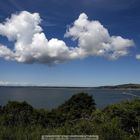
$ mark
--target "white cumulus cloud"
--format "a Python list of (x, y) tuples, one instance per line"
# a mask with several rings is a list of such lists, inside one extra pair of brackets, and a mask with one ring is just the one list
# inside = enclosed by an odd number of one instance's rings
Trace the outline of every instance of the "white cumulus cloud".
[(136, 59), (140, 60), (140, 54), (137, 54), (136, 57)]
[(84, 13), (82, 13), (79, 17), (74, 23), (73, 26), (69, 28), (65, 35), (67, 37), (72, 37), (74, 41), (78, 39), (78, 48), (80, 49), (80, 53), (83, 57), (91, 55), (94, 56), (104, 56), (111, 59), (116, 59), (120, 57), (120, 56), (124, 56), (128, 54), (128, 48), (129, 48), (135, 45), (134, 44), (133, 40), (125, 39), (120, 36), (110, 36), (107, 29), (98, 21), (89, 21), (87, 15)]
[(64, 36), (67, 37), (72, 37), (72, 41), (78, 40), (77, 47), (71, 47), (67, 46), (65, 42), (56, 38), (52, 38), (49, 41), (43, 31), (42, 27), (40, 26), (41, 20), (39, 13), (32, 13), (25, 11), (23, 11), (18, 14), (14, 14), (3, 23), (0, 23), (0, 35), (7, 37), (9, 41), (14, 41), (14, 49), (7, 48), (9, 47), (4, 45), (0, 44), (0, 57), (5, 59), (19, 62), (24, 63), (41, 63), (52, 64), (56, 64), (75, 59), (79, 59), (84, 58), (90, 56), (101, 56), (106, 57), (110, 59), (116, 59), (120, 57), (128, 54), (130, 47), (134, 46), (133, 40), (125, 39), (120, 36), (110, 36), (107, 29), (98, 21), (90, 21), (85, 13), (80, 14), (79, 19), (75, 20), (73, 24), (66, 32)]

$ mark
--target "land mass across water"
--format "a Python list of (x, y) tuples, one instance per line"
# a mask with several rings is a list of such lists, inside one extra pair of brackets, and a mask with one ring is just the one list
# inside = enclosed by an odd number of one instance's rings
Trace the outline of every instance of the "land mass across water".
[(76, 86), (42, 86), (38, 85), (40, 86), (34, 85), (0, 85), (0, 87), (12, 87), (10, 88), (15, 87), (22, 88), (26, 87), (31, 88), (85, 88), (100, 89), (108, 89), (123, 90), (140, 90), (140, 84), (133, 84), (129, 83), (131, 84), (125, 84), (117, 85), (103, 86), (93, 87), (95, 86), (91, 87), (85, 86), (86, 87)]
[(120, 85), (108, 86), (103, 86), (97, 87), (95, 88), (102, 89), (115, 89), (122, 90), (120, 89), (129, 90), (136, 90), (134, 89), (140, 90), (140, 84), (124, 84)]

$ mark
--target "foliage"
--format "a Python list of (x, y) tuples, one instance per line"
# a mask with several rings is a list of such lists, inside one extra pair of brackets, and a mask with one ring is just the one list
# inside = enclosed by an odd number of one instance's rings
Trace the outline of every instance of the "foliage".
[(101, 110), (95, 108), (95, 103), (91, 96), (84, 93), (80, 93), (73, 96), (67, 101), (61, 105), (57, 108), (49, 111), (45, 109), (35, 109), (30, 105), (25, 102), (9, 102), (4, 106), (0, 106), (0, 139), (3, 140), (39, 140), (43, 134), (47, 135), (48, 134), (65, 135), (63, 134), (72, 135), (90, 135), (95, 134), (99, 135), (100, 140), (136, 140), (140, 139), (140, 100), (138, 99), (130, 101), (126, 101), (118, 104), (111, 105)]
[(130, 101), (122, 102), (124, 103), (117, 104), (110, 106), (106, 107), (103, 111), (104, 112), (108, 115), (110, 119), (118, 117), (121, 122), (121, 128), (125, 130), (127, 132), (132, 134), (139, 135), (139, 131), (138, 128), (140, 124), (139, 120), (140, 114), (140, 100), (135, 100), (131, 102)]
[(70, 99), (60, 106), (59, 106), (57, 110), (61, 116), (62, 117), (66, 120), (68, 121), (75, 120), (80, 118), (84, 118), (89, 117), (93, 110), (94, 112), (95, 108), (95, 102), (92, 98), (92, 96), (87, 95), (89, 94), (83, 93), (78, 93), (80, 94), (73, 95)]

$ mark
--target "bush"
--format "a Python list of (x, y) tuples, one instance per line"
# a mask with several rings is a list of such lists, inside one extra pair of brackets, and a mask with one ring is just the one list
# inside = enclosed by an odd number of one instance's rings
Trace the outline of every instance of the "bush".
[(83, 93), (78, 93), (80, 94), (73, 95), (70, 99), (60, 106), (59, 106), (57, 110), (61, 116), (62, 118), (63, 116), (64, 120), (75, 120), (81, 118), (88, 118), (95, 109), (95, 102), (93, 98), (92, 100), (92, 96), (87, 95), (89, 94)]
[(117, 104), (111, 105), (103, 109), (95, 109), (95, 103), (91, 96), (87, 94), (83, 93), (78, 94), (73, 96), (63, 104), (57, 108), (49, 111), (44, 109), (35, 109), (30, 105), (25, 102), (8, 102), (8, 104), (0, 108), (0, 140), (22, 140), (26, 139), (31, 140), (36, 140), (40, 139), (41, 135), (54, 134), (59, 135), (63, 134), (72, 135), (91, 135), (95, 134), (99, 135), (100, 140), (138, 140), (140, 135), (140, 100), (138, 99), (132, 101), (128, 101)]

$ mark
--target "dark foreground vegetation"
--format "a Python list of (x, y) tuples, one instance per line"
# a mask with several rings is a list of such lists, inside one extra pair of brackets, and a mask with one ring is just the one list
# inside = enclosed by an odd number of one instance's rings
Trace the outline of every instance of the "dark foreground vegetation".
[(99, 140), (140, 140), (140, 100), (136, 99), (132, 101), (128, 101), (117, 104), (111, 105), (101, 110), (95, 108), (95, 103), (91, 96), (85, 93), (81, 93), (71, 97), (70, 99), (63, 104), (57, 108), (52, 110), (39, 109), (35, 109), (30, 105), (25, 102), (9, 102), (4, 106), (0, 106), (0, 140), (40, 140), (42, 135), (52, 134), (61, 135), (85, 135), (83, 134), (92, 135), (92, 134), (99, 135)]

